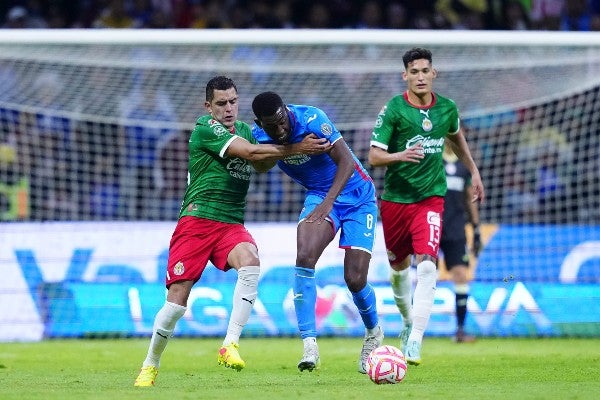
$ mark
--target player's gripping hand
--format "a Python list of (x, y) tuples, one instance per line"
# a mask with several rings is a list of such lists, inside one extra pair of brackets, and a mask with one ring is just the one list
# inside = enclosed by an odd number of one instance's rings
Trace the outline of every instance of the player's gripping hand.
[(301, 142), (293, 144), (297, 147), (298, 153), (312, 155), (316, 155), (324, 153), (331, 150), (332, 145), (328, 139), (324, 138), (320, 138), (315, 135), (311, 133), (303, 138)]
[(424, 158), (424, 148), (420, 142), (415, 145), (406, 149), (402, 152), (396, 153), (399, 161), (418, 163)]
[(476, 202), (483, 203), (485, 197), (485, 193), (482, 181), (478, 170), (476, 169), (472, 174), (471, 186), (472, 188), (473, 196), (471, 201), (474, 203)]
[(326, 199), (317, 206), (316, 206), (314, 210), (306, 216), (305, 221), (308, 223), (314, 223), (321, 224), (329, 215), (333, 207), (333, 202)]

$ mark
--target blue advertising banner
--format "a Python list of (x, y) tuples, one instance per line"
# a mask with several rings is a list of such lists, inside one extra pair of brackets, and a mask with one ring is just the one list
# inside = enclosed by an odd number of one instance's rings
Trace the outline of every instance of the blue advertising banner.
[(510, 226), (500, 225), (495, 233), (486, 244), (484, 250), (480, 255), (478, 262), (477, 279), (484, 281), (502, 281), (508, 279), (532, 282), (593, 283), (600, 283), (600, 226), (526, 225), (520, 225)]
[[(126, 336), (149, 335), (154, 317), (164, 302), (166, 291), (164, 284), (169, 241), (174, 223), (95, 223), (51, 223), (2, 225), (0, 236), (0, 341), (29, 341), (52, 337), (77, 337), (111, 335)], [(481, 336), (544, 336), (567, 335), (600, 336), (600, 228), (593, 226), (499, 226), (490, 237), (478, 261), (468, 305), (467, 330)], [(244, 334), (258, 336), (297, 335), (292, 295), (296, 224), (259, 224), (248, 226), (258, 244), (261, 255), (261, 276), (258, 299)], [(316, 280), (318, 287), (317, 322), (320, 335), (362, 336), (364, 332), (362, 323), (343, 280), (343, 251), (337, 247), (337, 238), (325, 250), (317, 265)], [(205, 336), (223, 336), (226, 329), (236, 277), (234, 270), (224, 273), (209, 265), (191, 293), (188, 310), (177, 326), (176, 335)], [(389, 268), (381, 228), (379, 226), (368, 279), (376, 290), (379, 313), (387, 335), (398, 335), (402, 324), (388, 281)], [(427, 334), (441, 336), (454, 334), (454, 291), (447, 281), (440, 281)]]
[[(468, 302), (469, 314), (466, 327), (469, 331), (480, 336), (555, 336), (570, 335), (593, 336), (600, 334), (600, 292), (596, 285), (576, 285), (511, 282), (503, 285), (480, 283), (472, 284), (472, 295)], [(165, 290), (162, 285), (154, 284), (66, 283), (62, 285), (45, 285), (43, 292), (44, 301), (42, 312), (45, 316), (45, 337), (78, 337), (108, 335), (137, 336), (150, 335), (155, 314), (164, 303)], [(187, 312), (177, 325), (175, 335), (204, 336), (223, 336), (226, 331), (233, 290), (235, 282), (220, 282), (207, 286), (201, 285), (194, 287)], [(254, 311), (244, 332), (247, 335), (265, 336), (296, 335), (297, 331), (291, 286), (267, 275), (260, 284), (259, 296), (255, 304)], [(344, 285), (330, 284), (318, 287), (317, 324), (320, 335), (362, 336), (364, 329), (349, 292)], [(441, 283), (438, 287), (427, 335), (449, 336), (454, 333), (456, 325), (454, 314), (454, 294), (449, 284)], [(388, 335), (395, 336), (401, 329), (401, 318), (396, 308), (389, 285), (377, 284), (375, 288), (382, 325)], [(268, 271), (276, 275), (293, 273), (287, 267)]]

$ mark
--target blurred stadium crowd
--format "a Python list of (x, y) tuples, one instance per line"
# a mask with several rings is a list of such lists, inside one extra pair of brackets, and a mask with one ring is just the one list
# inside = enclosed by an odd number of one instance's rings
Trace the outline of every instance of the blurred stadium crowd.
[(540, 30), (555, 30), (578, 31), (600, 30), (600, 0), (362, 0), (129, 0), (32, 0), (12, 1), (0, 1), (0, 25), (4, 28), (238, 28), (336, 28), (359, 29), (432, 29)]

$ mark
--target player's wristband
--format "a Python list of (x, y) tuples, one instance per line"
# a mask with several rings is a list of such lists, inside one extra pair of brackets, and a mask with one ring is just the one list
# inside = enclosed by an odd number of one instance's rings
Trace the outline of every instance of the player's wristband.
[(474, 233), (480, 233), (480, 231), (479, 224), (472, 224), (473, 229)]

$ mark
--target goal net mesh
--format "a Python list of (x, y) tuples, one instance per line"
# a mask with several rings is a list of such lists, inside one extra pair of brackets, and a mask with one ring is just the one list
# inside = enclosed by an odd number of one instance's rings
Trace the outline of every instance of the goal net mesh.
[[(402, 53), (416, 42), (382, 43), (361, 41), (359, 32), (347, 32), (358, 40), (320, 43), (251, 41), (185, 41), (169, 43), (78, 41), (24, 42), (0, 41), (0, 215), (2, 220), (36, 221), (97, 220), (176, 220), (186, 183), (187, 139), (197, 117), (204, 113), (205, 83), (213, 76), (223, 74), (235, 79), (240, 97), (240, 120), (252, 123), (251, 102), (255, 95), (266, 90), (277, 90), (288, 103), (316, 105), (327, 112), (358, 157), (366, 163), (371, 130), (380, 107), (390, 98), (406, 89), (402, 77)], [(522, 40), (514, 44), (418, 43), (431, 49), (438, 74), (434, 90), (457, 101), (471, 148), (486, 187), (487, 199), (481, 207), (481, 221), (496, 224), (596, 224), (600, 223), (599, 130), (600, 45), (564, 43), (529, 44)], [(295, 221), (303, 201), (303, 190), (276, 169), (254, 177), (247, 206), (247, 222)], [(383, 169), (370, 169), (378, 188), (382, 189)]]
[[(4, 187), (1, 212), (4, 219), (49, 220), (140, 219), (175, 220), (186, 181), (186, 139), (197, 117), (204, 113), (204, 86), (216, 74), (224, 74), (236, 80), (240, 96), (240, 119), (252, 123), (250, 103), (254, 95), (265, 90), (277, 90), (288, 103), (311, 104), (325, 109), (359, 157), (365, 160), (371, 129), (378, 111), (388, 99), (404, 90), (401, 56), (409, 44), (234, 44), (222, 43), (158, 44), (0, 43), (0, 110), (2, 154), (1, 180)], [(469, 141), (487, 187), (488, 198), (481, 209), (483, 222), (586, 222), (599, 220), (598, 192), (598, 87), (600, 80), (600, 49), (592, 46), (527, 45), (501, 46), (477, 45), (438, 45), (425, 43), (434, 53), (434, 66), (440, 71), (434, 90), (455, 100), (460, 108)], [(302, 190), (276, 170), (257, 177), (249, 198), (248, 221), (293, 221), (302, 202)], [(382, 171), (372, 170), (379, 185)]]

